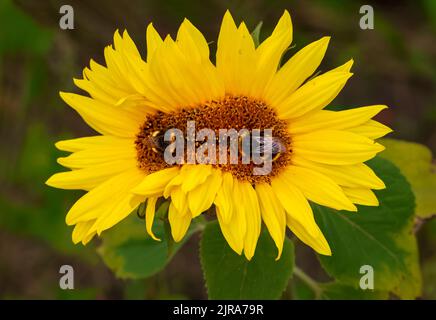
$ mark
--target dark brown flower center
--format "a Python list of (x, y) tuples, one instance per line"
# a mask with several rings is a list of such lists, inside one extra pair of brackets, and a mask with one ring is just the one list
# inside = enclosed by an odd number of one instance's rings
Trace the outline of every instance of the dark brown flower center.
[[(291, 139), (287, 130), (287, 123), (283, 120), (279, 120), (274, 110), (262, 102), (241, 96), (229, 96), (219, 101), (212, 101), (196, 107), (192, 107), (169, 113), (158, 112), (148, 117), (142, 125), (135, 141), (137, 153), (138, 166), (149, 173), (167, 168), (177, 164), (170, 165), (164, 159), (164, 151), (165, 147), (163, 135), (167, 130), (175, 128), (180, 130), (187, 137), (187, 121), (194, 121), (196, 131), (206, 128), (213, 130), (218, 138), (220, 129), (234, 129), (238, 131), (245, 128), (250, 132), (256, 129), (271, 129), (273, 138), (281, 143), (283, 147), (278, 153), (273, 153), (270, 173), (263, 175), (255, 175), (253, 170), (260, 165), (253, 162), (232, 164), (227, 156), (229, 161), (225, 163), (216, 162), (213, 166), (229, 172), (239, 180), (249, 181), (253, 184), (261, 182), (270, 182), (271, 177), (276, 175), (286, 166), (290, 163), (291, 153)], [(216, 147), (217, 158), (219, 153), (217, 142)], [(184, 158), (185, 163), (187, 159), (186, 152)]]

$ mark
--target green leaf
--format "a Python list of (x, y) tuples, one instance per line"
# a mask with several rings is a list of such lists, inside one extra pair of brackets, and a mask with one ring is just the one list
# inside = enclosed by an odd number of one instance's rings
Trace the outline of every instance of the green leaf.
[(426, 224), (425, 224), (420, 232), (420, 236), (421, 240), (420, 244), (423, 249), (421, 262), (422, 264), (422, 275), (425, 280), (423, 283), (423, 299), (432, 300), (436, 300), (436, 253), (434, 249), (436, 246), (436, 220), (433, 220)]
[(252, 31), (251, 36), (252, 36), (255, 47), (258, 47), (260, 43), (260, 33), (262, 28), (263, 22), (264, 21), (260, 21), (256, 26), (254, 30)]
[[(165, 237), (163, 221), (159, 220), (155, 221), (153, 228), (154, 233), (162, 241), (155, 241), (146, 234), (145, 223), (135, 214), (131, 214), (130, 216), (113, 228), (102, 234), (103, 242), (98, 251), (106, 265), (120, 278), (126, 278), (137, 279), (149, 277), (163, 269), (182, 245), (187, 241), (194, 232), (198, 230), (198, 226), (194, 221), (186, 235), (182, 241), (174, 245), (172, 253), (168, 256), (168, 242)], [(165, 203), (160, 206), (156, 215), (160, 215), (162, 210), (167, 210), (168, 206)]]
[(321, 299), (328, 300), (383, 300), (388, 298), (389, 296), (388, 292), (383, 291), (369, 290), (363, 290), (355, 288), (351, 286), (333, 282), (334, 283), (326, 283), (320, 285), (322, 291), (321, 295)]
[(291, 295), (292, 293), (291, 299), (294, 300), (312, 300), (316, 299), (316, 294), (314, 290), (294, 274), (292, 278), (291, 285)]
[(200, 249), (201, 261), (202, 266), (210, 299), (278, 299), (286, 287), (291, 276), (294, 264), (294, 252), (292, 242), (288, 239), (285, 240), (282, 256), (280, 260), (276, 261), (277, 250), (273, 241), (265, 229), (261, 233), (257, 246), (255, 255), (250, 262), (244, 256), (240, 256), (231, 249), (222, 235), (220, 228), (216, 221), (208, 224), (203, 233)]
[(393, 139), (382, 139), (381, 142), (387, 149), (379, 155), (391, 161), (400, 168), (401, 172), (405, 175), (411, 185), (416, 198), (416, 214), (422, 218), (427, 218), (436, 213), (436, 200), (435, 196), (436, 184), (436, 165), (432, 163), (432, 156), (431, 152), (426, 146), (416, 143)]
[(373, 267), (374, 273), (374, 289), (378, 291), (385, 291), (390, 292), (402, 298), (415, 298), (420, 294), (421, 286), (416, 239), (412, 231), (413, 226), (414, 198), (409, 184), (394, 165), (385, 159), (377, 158), (368, 162), (368, 164), (386, 184), (387, 188), (376, 192), (380, 203), (379, 207), (360, 206), (357, 213), (339, 211), (314, 205), (314, 211), (317, 221), (324, 233), (331, 247), (333, 253), (331, 257), (319, 256), (322, 265), (329, 274), (338, 281), (354, 288), (359, 288), (359, 282), (362, 275), (359, 271), (362, 265), (369, 265)]

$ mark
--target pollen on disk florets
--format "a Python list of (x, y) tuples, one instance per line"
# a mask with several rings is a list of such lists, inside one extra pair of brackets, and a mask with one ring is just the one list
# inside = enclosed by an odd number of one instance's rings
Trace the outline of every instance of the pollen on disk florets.
[(214, 130), (217, 137), (220, 129), (234, 130), (248, 129), (251, 133), (252, 129), (272, 129), (272, 135), (283, 143), (285, 149), (273, 163), (271, 172), (266, 175), (254, 175), (253, 170), (256, 165), (254, 163), (244, 164), (240, 163), (236, 164), (213, 164), (224, 171), (230, 172), (235, 178), (253, 183), (262, 182), (269, 182), (272, 176), (276, 175), (279, 171), (290, 163), (291, 147), (291, 139), (287, 130), (287, 123), (283, 120), (278, 119), (275, 111), (263, 102), (243, 96), (228, 96), (221, 100), (208, 102), (194, 107), (183, 108), (175, 112), (167, 113), (159, 112), (148, 117), (140, 129), (135, 141), (137, 152), (138, 167), (150, 173), (172, 166), (165, 162), (163, 154), (157, 151), (150, 142), (150, 138), (158, 132), (164, 132), (169, 129), (176, 128), (182, 131), (186, 137), (188, 121), (195, 121), (195, 127), (196, 131), (206, 128)]

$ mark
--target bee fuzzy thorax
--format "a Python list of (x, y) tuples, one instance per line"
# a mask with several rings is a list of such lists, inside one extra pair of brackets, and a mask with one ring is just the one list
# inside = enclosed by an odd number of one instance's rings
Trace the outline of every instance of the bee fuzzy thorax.
[(289, 164), (291, 151), (290, 144), (290, 138), (287, 132), (287, 122), (278, 119), (274, 111), (264, 103), (244, 97), (227, 97), (220, 101), (216, 101), (170, 113), (159, 112), (146, 119), (137, 136), (136, 143), (138, 166), (149, 173), (175, 165), (202, 163), (210, 164), (230, 172), (239, 179), (254, 182), (263, 181), (267, 182), (285, 166)]

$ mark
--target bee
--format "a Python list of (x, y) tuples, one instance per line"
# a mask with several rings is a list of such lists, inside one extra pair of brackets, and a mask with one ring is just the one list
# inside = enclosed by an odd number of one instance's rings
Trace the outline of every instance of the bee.
[(171, 143), (175, 141), (176, 138), (175, 133), (171, 132), (170, 138), (172, 138), (168, 141), (165, 140), (165, 130), (163, 131), (157, 130), (159, 131), (154, 131), (149, 138), (148, 142), (151, 147), (152, 151), (158, 154), (164, 155), (165, 150)]
[(260, 156), (265, 159), (267, 155), (271, 154), (271, 161), (276, 161), (285, 150), (285, 146), (279, 138), (275, 137), (252, 137), (255, 142), (255, 147), (252, 153)]
[[(277, 160), (280, 156), (280, 155), (286, 151), (285, 145), (280, 138), (271, 136), (253, 136), (251, 143), (252, 143), (250, 151), (251, 151), (251, 157), (256, 156), (260, 157), (262, 159), (267, 160), (268, 155), (271, 154), (271, 161), (273, 162)], [(245, 136), (239, 136), (239, 149), (242, 155), (244, 155), (243, 143)]]

